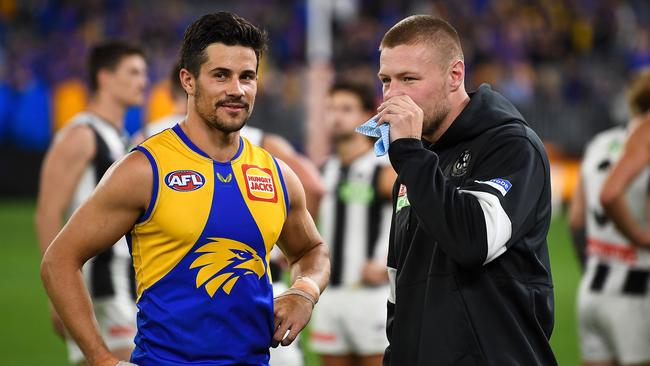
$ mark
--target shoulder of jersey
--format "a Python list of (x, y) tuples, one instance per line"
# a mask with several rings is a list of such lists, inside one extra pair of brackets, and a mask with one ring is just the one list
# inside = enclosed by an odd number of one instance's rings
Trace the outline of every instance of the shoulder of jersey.
[(626, 129), (619, 127), (615, 127), (602, 131), (596, 134), (588, 143), (585, 151), (587, 151), (602, 144), (606, 144), (613, 140), (617, 139), (621, 139), (621, 140), (625, 139), (627, 133)]

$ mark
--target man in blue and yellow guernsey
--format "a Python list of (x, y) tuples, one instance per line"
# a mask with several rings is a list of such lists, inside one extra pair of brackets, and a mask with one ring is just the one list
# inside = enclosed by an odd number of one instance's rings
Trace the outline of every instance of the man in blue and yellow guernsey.
[[(136, 272), (138, 316), (138, 330), (131, 362), (141, 366), (156, 365), (268, 365), (270, 346), (290, 345), (309, 320), (312, 310), (329, 278), (329, 254), (306, 208), (303, 188), (294, 172), (284, 163), (240, 136), (239, 132), (251, 113), (256, 93), (258, 60), (266, 41), (265, 33), (247, 21), (231, 13), (221, 12), (203, 16), (186, 29), (182, 49), (180, 79), (188, 95), (188, 112), (186, 121), (147, 140), (109, 170), (91, 197), (75, 213), (50, 246), (43, 259), (41, 275), (49, 296), (67, 328), (93, 366), (113, 366), (121, 362), (110, 354), (97, 331), (88, 294), (82, 279), (81, 268), (87, 259), (111, 246), (120, 236), (127, 234)], [(269, 267), (269, 252), (277, 241), (291, 265), (292, 287), (273, 299)]]

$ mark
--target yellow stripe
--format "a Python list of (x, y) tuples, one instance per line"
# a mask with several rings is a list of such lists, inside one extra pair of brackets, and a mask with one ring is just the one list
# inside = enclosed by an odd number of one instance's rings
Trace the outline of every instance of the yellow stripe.
[[(201, 234), (208, 219), (212, 202), (214, 187), (214, 170), (211, 160), (202, 157), (189, 150), (170, 129), (145, 141), (143, 145), (153, 156), (158, 168), (159, 182), (159, 190), (156, 204), (148, 220), (135, 226), (132, 232), (132, 249), (136, 275), (138, 300), (146, 289), (152, 286), (167, 274), (184, 258), (194, 245)], [(205, 179), (202, 187), (193, 191), (176, 191), (168, 187), (164, 181), (166, 174), (177, 170), (192, 170), (201, 174)]]

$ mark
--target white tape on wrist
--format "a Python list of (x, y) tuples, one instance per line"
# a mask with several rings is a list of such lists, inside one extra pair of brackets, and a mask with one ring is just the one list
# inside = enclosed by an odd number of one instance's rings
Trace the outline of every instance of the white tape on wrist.
[(316, 281), (311, 278), (307, 276), (297, 276), (295, 281), (294, 284), (299, 281), (302, 281), (312, 287), (312, 288), (318, 296), (320, 295), (321, 291), (319, 286), (316, 282)]

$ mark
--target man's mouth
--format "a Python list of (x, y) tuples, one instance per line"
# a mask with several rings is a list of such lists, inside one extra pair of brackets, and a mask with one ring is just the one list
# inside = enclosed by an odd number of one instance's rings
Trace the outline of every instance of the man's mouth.
[(243, 110), (247, 110), (248, 108), (248, 104), (244, 103), (230, 102), (224, 102), (222, 103), (218, 103), (218, 107), (221, 107), (225, 109), (230, 112), (239, 112)]

